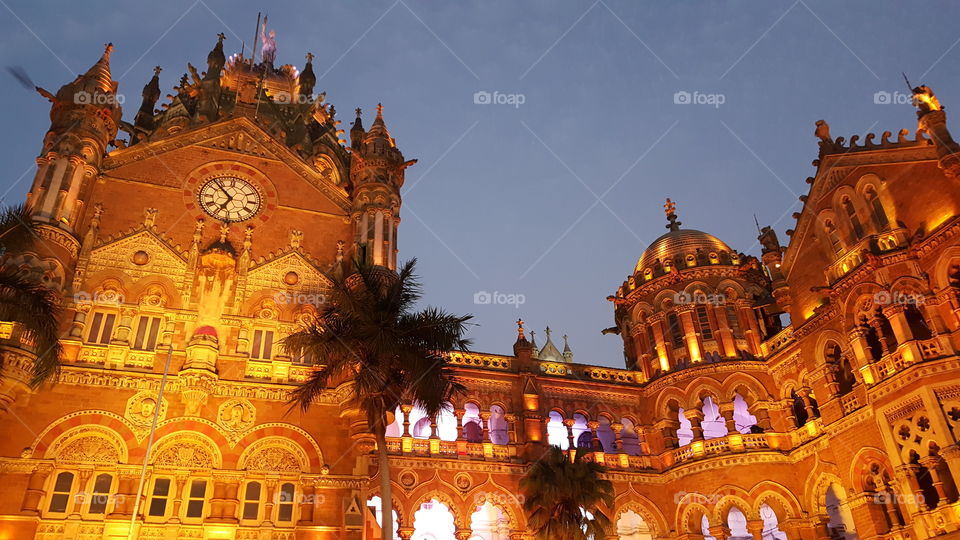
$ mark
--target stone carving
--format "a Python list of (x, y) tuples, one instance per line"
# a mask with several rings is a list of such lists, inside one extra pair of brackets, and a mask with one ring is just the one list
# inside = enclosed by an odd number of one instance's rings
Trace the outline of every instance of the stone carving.
[(309, 461), (306, 454), (302, 448), (291, 440), (280, 437), (269, 437), (254, 442), (247, 450), (239, 461), (238, 468), (255, 471), (280, 472), (306, 472), (309, 468)]
[(57, 460), (70, 462), (114, 464), (120, 462), (120, 456), (116, 448), (109, 442), (103, 438), (97, 435), (88, 435), (73, 439), (57, 451)]
[(153, 460), (154, 466), (199, 469), (213, 468), (214, 464), (214, 459), (210, 452), (197, 443), (192, 441), (184, 441), (170, 445), (158, 452)]
[[(147, 391), (141, 391), (127, 400), (124, 416), (124, 418), (130, 422), (132, 428), (138, 437), (142, 437), (149, 429), (152, 424), (157, 407), (157, 396), (155, 392)], [(164, 420), (166, 416), (168, 404), (165, 398), (160, 405), (158, 419), (158, 423)]]
[(228, 433), (228, 438), (239, 440), (238, 435), (253, 426), (255, 422), (256, 411), (252, 404), (247, 400), (243, 399), (230, 399), (221, 404), (217, 413), (217, 423), (225, 429)]

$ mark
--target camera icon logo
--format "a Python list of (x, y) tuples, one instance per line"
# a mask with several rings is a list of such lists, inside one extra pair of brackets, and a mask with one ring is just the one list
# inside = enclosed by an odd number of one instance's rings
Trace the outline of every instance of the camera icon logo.
[(680, 90), (673, 95), (673, 100), (675, 104), (690, 104), (692, 101), (692, 97), (690, 92)]
[(492, 96), (490, 92), (485, 91), (481, 91), (474, 92), (473, 97), (474, 104), (481, 105), (486, 105), (492, 103)]
[(479, 291), (474, 294), (473, 297), (474, 304), (481, 305), (488, 305), (492, 303), (492, 294), (486, 291)]
[(90, 104), (92, 103), (92, 98), (91, 94), (85, 91), (77, 91), (74, 96), (74, 100), (75, 104), (81, 105)]
[(892, 94), (889, 92), (881, 90), (874, 93), (873, 99), (875, 104), (883, 105), (892, 103)]

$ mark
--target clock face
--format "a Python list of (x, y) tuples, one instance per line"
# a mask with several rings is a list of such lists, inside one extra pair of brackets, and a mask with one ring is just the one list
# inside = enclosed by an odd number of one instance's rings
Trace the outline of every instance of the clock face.
[(252, 218), (261, 208), (261, 197), (259, 191), (250, 183), (242, 179), (230, 176), (214, 177), (201, 187), (198, 194), (198, 200), (201, 207), (211, 216), (221, 221), (228, 222), (239, 222)]

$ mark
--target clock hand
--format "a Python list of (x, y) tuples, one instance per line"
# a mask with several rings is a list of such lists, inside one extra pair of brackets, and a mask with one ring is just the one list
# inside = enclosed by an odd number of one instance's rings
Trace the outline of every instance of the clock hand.
[(224, 194), (232, 200), (232, 197), (229, 192), (227, 192), (224, 185), (219, 181), (215, 181), (215, 183)]

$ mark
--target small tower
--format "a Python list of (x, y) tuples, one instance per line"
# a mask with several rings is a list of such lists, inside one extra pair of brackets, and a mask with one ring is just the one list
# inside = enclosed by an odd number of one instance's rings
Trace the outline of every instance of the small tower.
[(83, 211), (87, 188), (98, 173), (108, 145), (115, 141), (122, 114), (117, 97), (117, 82), (112, 80), (109, 63), (113, 45), (108, 43), (101, 57), (88, 71), (62, 87), (55, 95), (41, 88), (36, 89), (53, 104), (50, 112), (51, 126), (45, 137), (41, 153), (37, 160), (38, 169), (27, 199), (36, 221), (64, 230), (72, 235)]
[(350, 175), (352, 187), (353, 211), (351, 215), (355, 228), (355, 252), (358, 258), (371, 264), (392, 270), (396, 269), (397, 230), (400, 219), (399, 212), (401, 203), (400, 189), (404, 181), (404, 171), (417, 160), (406, 161), (390, 135), (384, 122), (382, 105), (378, 105), (376, 118), (369, 131), (364, 132), (360, 119), (359, 112), (351, 132), (351, 145), (352, 153)]
[(759, 232), (758, 240), (763, 248), (761, 258), (771, 282), (772, 295), (776, 300), (778, 305), (783, 311), (788, 313), (792, 301), (788, 285), (781, 269), (783, 248), (780, 244), (776, 234), (770, 226), (764, 226)]
[(913, 104), (917, 107), (918, 127), (926, 131), (936, 146), (939, 166), (946, 176), (953, 178), (960, 176), (960, 146), (952, 138), (946, 124), (946, 114), (938, 99), (930, 88), (925, 85), (921, 85), (912, 89), (913, 95)]

